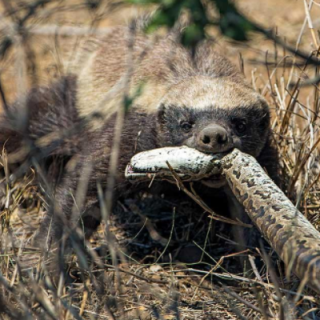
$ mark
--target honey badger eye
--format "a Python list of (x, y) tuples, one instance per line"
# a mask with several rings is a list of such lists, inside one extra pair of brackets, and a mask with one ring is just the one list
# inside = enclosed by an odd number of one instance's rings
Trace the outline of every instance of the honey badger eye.
[(240, 133), (244, 133), (245, 132), (247, 128), (245, 123), (238, 123), (236, 126), (236, 130)]
[(180, 123), (180, 127), (184, 130), (182, 131), (188, 132), (192, 129), (193, 125), (193, 124), (189, 122), (184, 121)]
[(232, 119), (232, 122), (237, 133), (240, 134), (240, 135), (245, 133), (247, 129), (247, 124), (245, 120), (239, 119)]

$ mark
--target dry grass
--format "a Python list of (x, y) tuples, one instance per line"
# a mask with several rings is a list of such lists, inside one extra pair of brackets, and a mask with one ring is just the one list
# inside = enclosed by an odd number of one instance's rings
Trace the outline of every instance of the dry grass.
[[(44, 263), (30, 243), (45, 211), (42, 193), (35, 185), (36, 173), (32, 170), (13, 184), (6, 183), (11, 173), (6, 162), (7, 157), (3, 151), (0, 160), (4, 173), (0, 191), (0, 319), (215, 319), (320, 319), (320, 297), (307, 288), (297, 293), (299, 282), (294, 276), (286, 279), (283, 266), (269, 248), (266, 254), (259, 247), (237, 252), (230, 237), (229, 226), (208, 219), (208, 215), (189, 205), (141, 194), (119, 201), (113, 213), (87, 244), (89, 259), (75, 255), (70, 257), (69, 273), (73, 280), (73, 284), (60, 281), (56, 286), (48, 274)], [(267, 98), (273, 110), (273, 127), (275, 141), (280, 153), (284, 180), (284, 190), (319, 231), (320, 221), (319, 114), (320, 102), (318, 85), (299, 87), (303, 82), (318, 75), (318, 70), (293, 56), (280, 47), (259, 37), (246, 44), (234, 44), (218, 36), (218, 47), (228, 53), (234, 62), (244, 66), (244, 72), (255, 88)], [(6, 16), (3, 22), (2, 37), (9, 36), (15, 39), (14, 48), (7, 53), (1, 62), (1, 84), (9, 102), (19, 91), (36, 83), (42, 84), (60, 76), (68, 65), (67, 48), (75, 48), (80, 36), (73, 35), (94, 22), (100, 31), (111, 25), (122, 23), (137, 12), (129, 8), (119, 10), (111, 1), (103, 1), (104, 8), (88, 11), (81, 1), (72, 0), (52, 3), (40, 10), (28, 23), (35, 31), (25, 44), (21, 44), (21, 36), (11, 32), (12, 17)], [(287, 35), (287, 41), (316, 56), (320, 41), (317, 34), (318, 21), (312, 18), (314, 29), (307, 28), (299, 38), (300, 29), (307, 14), (302, 4), (287, 0), (265, 1), (262, 8), (253, 0), (246, 3), (239, 3), (240, 7), (268, 27), (272, 16), (276, 13), (280, 36)], [(65, 29), (68, 35), (52, 34), (52, 25), (67, 25), (73, 28)], [(316, 15), (320, 9), (315, 2), (310, 16)], [(17, 13), (22, 17), (26, 12), (22, 6)], [(239, 268), (240, 257), (247, 262)], [(30, 261), (34, 262), (35, 268), (29, 270)], [(193, 256), (190, 261), (185, 261), (188, 256)]]

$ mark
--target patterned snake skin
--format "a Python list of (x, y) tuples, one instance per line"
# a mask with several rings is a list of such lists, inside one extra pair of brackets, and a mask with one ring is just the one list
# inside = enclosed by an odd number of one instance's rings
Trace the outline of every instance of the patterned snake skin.
[(278, 187), (271, 180), (254, 158), (235, 149), (234, 151), (226, 156), (222, 160), (222, 167), (228, 183), (239, 202), (242, 203), (252, 221), (284, 262), (289, 271), (293, 271), (302, 281), (302, 284), (307, 284), (320, 294), (320, 234), (312, 225), (297, 209)]

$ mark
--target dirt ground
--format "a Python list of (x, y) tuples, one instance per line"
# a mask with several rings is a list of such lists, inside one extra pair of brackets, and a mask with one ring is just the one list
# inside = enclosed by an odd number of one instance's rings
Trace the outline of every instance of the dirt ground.
[[(105, 257), (104, 263), (95, 265), (91, 272), (82, 274), (79, 261), (74, 256), (70, 262), (70, 274), (75, 281), (72, 287), (53, 287), (46, 278), (40, 264), (33, 276), (20, 273), (18, 266), (36, 258), (30, 240), (36, 231), (45, 211), (42, 193), (34, 186), (35, 174), (32, 170), (9, 190), (2, 191), (5, 195), (0, 203), (1, 235), (0, 252), (0, 315), (5, 319), (167, 319), (320, 319), (320, 298), (311, 289), (305, 289), (301, 296), (296, 293), (299, 282), (296, 277), (286, 278), (283, 273), (283, 267), (272, 250), (267, 251), (279, 273), (279, 282), (274, 284), (258, 249), (236, 252), (229, 236), (228, 226), (219, 223), (215, 225), (211, 220), (205, 225), (198, 223), (205, 215), (194, 217), (195, 208), (169, 201), (140, 194), (131, 199), (121, 199), (108, 226), (113, 235), (110, 253), (106, 248), (110, 248), (110, 239), (103, 224), (90, 241), (90, 246), (95, 250), (101, 250)], [(18, 8), (9, 1), (2, 1), (0, 27), (2, 39), (8, 34), (15, 39), (14, 49), (10, 51), (0, 63), (1, 84), (8, 102), (14, 101), (16, 97), (35, 85), (46, 85), (64, 74), (72, 63), (82, 36), (74, 34), (95, 23), (97, 30), (128, 24), (132, 18), (139, 16), (145, 10), (132, 6), (120, 6), (114, 1), (104, 1), (100, 9), (89, 11), (84, 9), (82, 0), (66, 0), (43, 8), (37, 17), (30, 20), (30, 30), (27, 43), (19, 44), (20, 39), (12, 29), (12, 19), (6, 15), (7, 9)], [(254, 88), (266, 97), (273, 112), (273, 129), (278, 144), (283, 170), (287, 180), (284, 188), (287, 193), (291, 179), (304, 156), (309, 152), (313, 141), (317, 141), (319, 123), (317, 119), (310, 124), (313, 112), (317, 112), (320, 105), (316, 86), (302, 87), (296, 97), (297, 105), (286, 134), (281, 135), (280, 129), (286, 109), (290, 102), (290, 84), (313, 77), (318, 71), (312, 66), (303, 71), (303, 64), (291, 65), (295, 59), (288, 51), (259, 35), (252, 35), (250, 42), (238, 43), (222, 37), (217, 30), (212, 30), (216, 48), (238, 65)], [(236, 0), (236, 4), (247, 16), (266, 28), (276, 30), (279, 37), (292, 47), (297, 47), (308, 54), (319, 48), (320, 3), (313, 1), (310, 17), (314, 29), (310, 29), (306, 19), (305, 3), (309, 6), (309, 0)], [(319, 229), (320, 223), (319, 206), (319, 153), (314, 150), (294, 188), (292, 198), (306, 217)], [(259, 277), (252, 273), (252, 265), (247, 265), (239, 272), (239, 256), (259, 258)], [(183, 239), (193, 238), (194, 242), (181, 246), (175, 245), (164, 247), (160, 240), (172, 239), (174, 244)], [(209, 242), (206, 260), (196, 244)], [(117, 250), (120, 261), (115, 267), (111, 249)], [(186, 257), (195, 255), (201, 263), (185, 262)], [(173, 221), (172, 207), (178, 208)]]

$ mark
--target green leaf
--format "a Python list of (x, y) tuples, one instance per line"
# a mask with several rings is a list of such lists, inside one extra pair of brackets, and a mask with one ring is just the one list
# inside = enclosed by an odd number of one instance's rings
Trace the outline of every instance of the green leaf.
[(181, 42), (184, 46), (189, 47), (195, 46), (196, 44), (205, 38), (205, 32), (203, 28), (201, 26), (194, 23), (190, 25), (183, 30)]

